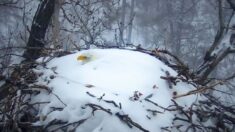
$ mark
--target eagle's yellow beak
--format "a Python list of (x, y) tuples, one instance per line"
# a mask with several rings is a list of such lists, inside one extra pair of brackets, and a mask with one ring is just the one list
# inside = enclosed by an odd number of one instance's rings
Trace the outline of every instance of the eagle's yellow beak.
[(78, 61), (84, 61), (88, 60), (89, 57), (88, 57), (84, 55), (79, 55), (77, 58)]

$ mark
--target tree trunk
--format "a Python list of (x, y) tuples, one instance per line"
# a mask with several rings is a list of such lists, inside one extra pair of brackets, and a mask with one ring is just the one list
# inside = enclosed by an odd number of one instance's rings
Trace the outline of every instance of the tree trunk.
[(224, 29), (225, 31), (224, 24), (223, 15), (222, 11), (223, 5), (222, 0), (218, 0), (218, 16), (219, 24), (219, 28), (216, 35), (213, 43), (209, 49), (206, 53), (204, 57), (204, 61), (207, 62), (205, 61), (210, 61), (210, 60), (212, 56), (211, 53), (212, 55), (212, 53), (221, 42), (224, 35)]
[(63, 2), (63, 0), (56, 0), (55, 3), (54, 9), (54, 13), (52, 19), (52, 25), (53, 23), (52, 32), (52, 37), (53, 45), (56, 49), (57, 48), (60, 46), (59, 41), (60, 26), (59, 17), (60, 8)]
[(31, 61), (36, 59), (40, 57), (42, 50), (43, 49), (45, 45), (44, 38), (51, 18), (54, 11), (55, 0), (42, 0), (38, 7), (38, 8), (33, 19), (32, 25), (31, 28), (30, 36), (28, 40), (27, 47), (26, 51), (25, 51), (23, 56), (26, 58), (26, 61)]
[[(48, 26), (53, 13), (54, 8), (54, 4), (55, 0), (43, 0), (39, 5), (34, 17), (31, 28), (31, 31), (29, 39), (27, 44), (27, 48), (23, 55), (26, 59), (26, 62), (31, 61), (33, 61), (39, 57), (40, 57), (41, 51), (45, 44), (43, 41), (46, 33), (46, 30)], [(5, 85), (4, 83), (0, 88), (0, 101), (9, 95), (9, 89), (14, 88), (15, 86), (19, 87), (18, 80), (19, 82), (23, 74), (25, 75), (27, 72), (28, 69), (29, 71), (30, 66), (25, 65), (21, 65), (25, 68), (20, 68), (16, 67), (10, 76), (8, 80), (7, 78)]]
[(120, 32), (119, 41), (119, 46), (123, 46), (124, 44), (124, 35), (125, 21), (126, 6), (126, 0), (123, 0), (122, 3), (122, 12), (121, 16), (120, 29), (119, 28)]
[(135, 0), (131, 0), (131, 4), (130, 15), (130, 20), (128, 34), (128, 44), (129, 44), (133, 43), (131, 42), (132, 34), (133, 23), (134, 17), (134, 10)]

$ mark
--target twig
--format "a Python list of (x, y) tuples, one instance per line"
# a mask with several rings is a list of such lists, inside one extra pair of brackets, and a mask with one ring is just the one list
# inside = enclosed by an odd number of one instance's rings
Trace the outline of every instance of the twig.
[(119, 106), (112, 100), (104, 100), (104, 102), (113, 104), (114, 106), (120, 108), (121, 110), (120, 106)]
[(220, 85), (224, 83), (224, 81), (219, 81), (209, 86), (203, 86), (195, 90), (192, 90), (186, 93), (174, 96), (173, 98), (176, 99), (182, 97), (188, 96), (194, 94), (202, 93), (208, 90), (213, 88), (218, 85)]
[(61, 100), (59, 96), (53, 93), (52, 94), (63, 104), (66, 108), (67, 105)]
[(86, 94), (87, 94), (91, 97), (96, 97), (96, 96), (87, 91)]
[(106, 109), (101, 106), (100, 106), (96, 104), (89, 103), (84, 106), (88, 106), (92, 108), (93, 109), (92, 113), (94, 116), (94, 112), (97, 110), (101, 110), (111, 115), (112, 115), (112, 113), (110, 109)]
[(100, 102), (102, 100), (105, 95), (105, 93), (103, 93), (103, 95), (98, 98), (97, 98)]
[(77, 127), (84, 123), (87, 119), (86, 117), (86, 119), (82, 119), (78, 121), (70, 123), (67, 124), (59, 127), (53, 130), (50, 131), (52, 132), (56, 132), (61, 129), (62, 129), (71, 125), (75, 125), (76, 123), (76, 127)]
[(55, 119), (51, 121), (45, 126), (45, 128), (43, 129), (48, 130), (49, 127), (56, 125), (62, 125), (68, 123), (67, 121), (57, 120), (59, 119)]
[(163, 112), (156, 110), (147, 109), (147, 111), (153, 113), (151, 114), (155, 116), (155, 114), (156, 116), (158, 112), (159, 113), (163, 114)]
[(176, 111), (178, 109), (171, 109), (163, 107), (152, 101), (147, 98), (144, 100), (162, 109), (166, 111)]
[(149, 130), (144, 129), (142, 126), (135, 122), (127, 115), (120, 114), (118, 111), (115, 115), (122, 121), (126, 123), (131, 129), (133, 125), (134, 126), (144, 132), (149, 132)]

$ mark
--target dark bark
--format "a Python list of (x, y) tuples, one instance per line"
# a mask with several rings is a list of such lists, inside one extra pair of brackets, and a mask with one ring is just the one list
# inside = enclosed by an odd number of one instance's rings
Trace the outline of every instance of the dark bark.
[(31, 28), (30, 36), (28, 40), (27, 47), (31, 47), (25, 51), (24, 56), (26, 59), (26, 61), (34, 60), (40, 57), (42, 50), (43, 49), (45, 45), (44, 38), (51, 18), (54, 10), (55, 0), (42, 0), (40, 4), (39, 5), (34, 17)]
[(207, 62), (207, 61), (211, 61), (211, 57), (213, 57), (211, 54), (220, 43), (223, 37), (224, 33), (224, 25), (222, 11), (222, 1), (220, 0), (218, 0), (218, 9), (219, 7), (218, 11), (219, 27), (219, 28), (216, 35), (213, 43), (209, 49), (206, 53), (205, 58), (204, 56), (204, 61)]
[[(48, 26), (53, 13), (54, 9), (55, 0), (42, 0), (38, 7), (38, 8), (34, 16), (33, 22), (32, 23), (30, 35), (27, 45), (26, 51), (25, 51), (23, 56), (26, 58), (26, 62), (28, 61), (32, 61), (40, 57), (41, 52), (45, 44), (43, 41), (44, 41), (44, 39), (46, 32)], [(17, 84), (25, 72), (26, 74), (31, 67), (29, 62), (29, 65), (25, 69), (23, 68), (19, 69), (15, 68), (9, 79), (7, 79), (5, 84), (0, 88), (0, 100), (1, 100), (9, 95), (10, 93), (9, 89), (11, 89), (19, 85), (20, 84)], [(24, 73), (22, 74), (21, 75), (21, 71), (24, 71)], [(21, 63), (27, 65), (28, 65), (27, 63)]]
[(232, 53), (235, 53), (235, 51), (230, 49), (231, 48), (228, 48), (224, 51), (214, 59), (214, 61), (209, 64), (208, 65), (207, 70), (206, 68), (202, 75), (200, 81), (199, 79), (199, 83), (203, 84), (206, 80), (210, 74), (222, 60), (228, 55)]
[(231, 0), (227, 0), (227, 1), (232, 9), (235, 11), (235, 2)]

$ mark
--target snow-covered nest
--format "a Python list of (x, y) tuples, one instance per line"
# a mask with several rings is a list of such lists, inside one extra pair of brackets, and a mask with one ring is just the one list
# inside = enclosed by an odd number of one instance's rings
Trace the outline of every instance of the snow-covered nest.
[[(39, 116), (41, 120), (34, 125), (45, 125), (45, 128), (51, 121), (63, 121), (67, 124), (60, 126), (55, 126), (50, 128), (51, 131), (64, 127), (69, 126), (68, 129), (73, 129), (77, 132), (133, 132), (144, 131), (157, 132), (162, 130), (168, 126), (177, 125), (173, 120), (175, 116), (179, 114), (175, 109), (175, 102), (186, 110), (191, 108), (189, 107), (197, 101), (197, 95), (192, 95), (183, 97), (176, 99), (172, 99), (176, 95), (186, 93), (191, 90), (196, 89), (191, 85), (183, 82), (179, 82), (170, 89), (168, 81), (162, 78), (168, 75), (177, 77), (177, 73), (157, 59), (149, 55), (135, 51), (112, 49), (92, 49), (86, 50), (62, 57), (51, 60), (46, 67), (38, 67), (34, 70), (41, 75), (38, 80), (39, 85), (46, 85), (50, 88), (51, 93), (44, 91), (32, 98), (32, 103), (37, 102), (49, 102), (47, 103), (41, 103)], [(173, 130), (177, 128), (172, 127)], [(87, 57), (83, 59), (81, 57)]]

